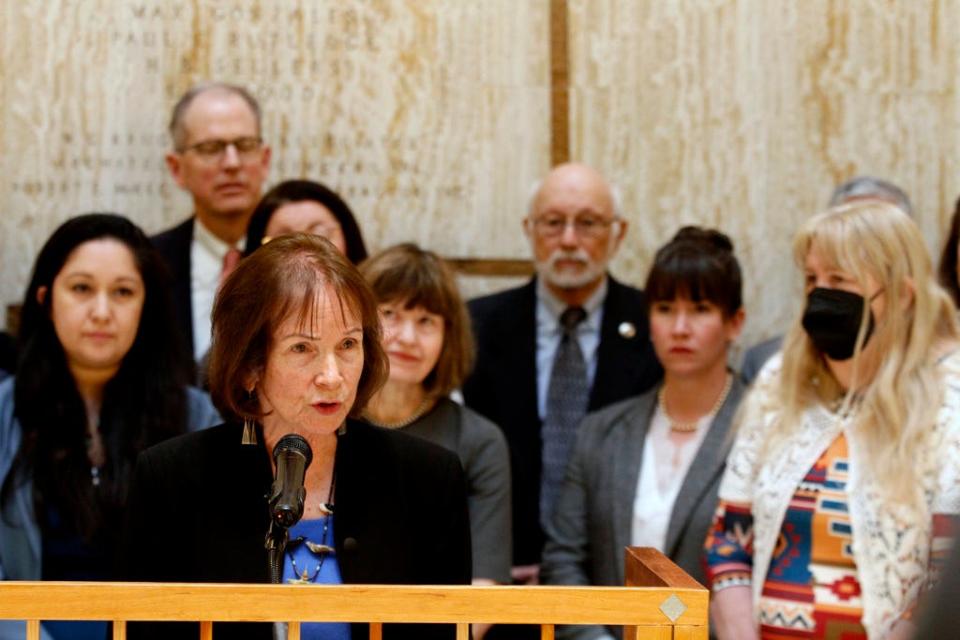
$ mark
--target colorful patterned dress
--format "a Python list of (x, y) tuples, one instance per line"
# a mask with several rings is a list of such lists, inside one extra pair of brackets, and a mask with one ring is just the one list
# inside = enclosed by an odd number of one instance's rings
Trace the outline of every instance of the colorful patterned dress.
[(944, 392), (923, 444), (914, 450), (915, 476), (911, 481), (912, 497), (905, 501), (891, 499), (871, 476), (868, 445), (857, 427), (857, 411), (841, 413), (814, 402), (802, 411), (773, 454), (765, 449), (768, 438), (784, 415), (779, 391), (782, 362), (778, 354), (769, 361), (742, 405), (740, 426), (719, 490), (720, 501), (714, 525), (706, 543), (707, 580), (714, 592), (733, 586), (748, 586), (755, 617), (764, 638), (886, 638), (910, 616), (923, 594), (934, 585), (955, 533), (953, 523), (960, 514), (960, 350), (937, 361)]
[(796, 490), (788, 508), (760, 600), (761, 637), (771, 640), (794, 638), (829, 638), (839, 640), (861, 640), (866, 638), (866, 632), (860, 623), (862, 613), (861, 592), (851, 547), (852, 533), (848, 512), (846, 485), (849, 466), (846, 439), (842, 434), (828, 448), (812, 467)]

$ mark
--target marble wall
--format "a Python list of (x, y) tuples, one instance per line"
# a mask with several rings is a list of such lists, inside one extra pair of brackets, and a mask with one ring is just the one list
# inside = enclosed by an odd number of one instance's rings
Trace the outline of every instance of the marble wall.
[[(641, 284), (653, 250), (685, 222), (717, 226), (732, 234), (745, 267), (749, 317), (744, 343), (783, 329), (799, 301), (788, 241), (796, 223), (825, 204), (833, 184), (859, 172), (894, 179), (910, 193), (930, 247), (938, 247), (959, 185), (960, 101), (955, 88), (960, 80), (960, 0), (669, 0), (253, 0), (22, 0), (0, 3), (0, 271), (0, 303), (18, 301), (34, 255), (50, 230), (71, 214), (93, 209), (124, 211), (153, 233), (189, 214), (189, 203), (166, 174), (162, 159), (170, 107), (181, 92), (197, 79), (216, 78), (248, 85), (264, 102), (264, 135), (276, 150), (271, 180), (297, 176), (317, 177), (340, 189), (355, 208), (372, 247), (412, 239), (451, 257), (522, 258), (528, 255), (519, 224), (530, 183), (550, 165), (551, 143), (561, 131), (550, 120), (550, 6), (566, 8), (570, 156), (599, 166), (621, 185), (631, 229), (612, 270), (623, 280)], [(488, 280), (464, 282), (472, 293), (516, 282)]]
[(911, 195), (918, 221), (932, 250), (938, 251), (960, 188), (960, 1), (793, 0), (570, 0), (571, 153), (601, 168), (624, 186), (626, 208), (633, 225), (630, 237), (615, 266), (615, 272), (632, 281), (641, 281), (653, 253), (682, 223), (716, 226), (732, 235), (745, 272), (745, 298), (749, 314), (744, 343), (784, 330), (800, 304), (799, 279), (790, 254), (791, 235), (798, 222), (825, 206), (834, 185), (857, 174), (873, 174), (897, 182)]

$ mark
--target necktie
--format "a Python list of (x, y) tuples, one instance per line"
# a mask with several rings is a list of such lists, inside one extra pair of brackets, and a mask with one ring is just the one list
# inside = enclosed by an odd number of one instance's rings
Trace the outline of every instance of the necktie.
[(576, 430), (586, 411), (589, 392), (585, 360), (577, 336), (577, 327), (586, 318), (586, 312), (580, 307), (568, 307), (559, 318), (563, 335), (553, 362), (547, 394), (546, 413), (541, 432), (542, 440), (542, 467), (540, 501), (540, 515), (542, 523), (546, 523), (552, 511), (562, 483), (566, 467), (576, 436)]
[(240, 250), (232, 246), (224, 256), (222, 266), (219, 283), (221, 286), (226, 279), (232, 272), (238, 264), (242, 255)]

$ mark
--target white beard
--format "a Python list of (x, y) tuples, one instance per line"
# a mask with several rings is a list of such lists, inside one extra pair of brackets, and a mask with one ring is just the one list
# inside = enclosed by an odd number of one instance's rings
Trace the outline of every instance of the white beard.
[[(607, 264), (606, 260), (599, 262), (593, 261), (583, 249), (568, 251), (557, 249), (545, 260), (536, 262), (536, 269), (539, 276), (543, 278), (545, 282), (560, 289), (578, 289), (594, 283), (602, 277), (605, 272)], [(575, 261), (578, 265), (574, 267), (560, 267), (556, 264), (561, 261)]]

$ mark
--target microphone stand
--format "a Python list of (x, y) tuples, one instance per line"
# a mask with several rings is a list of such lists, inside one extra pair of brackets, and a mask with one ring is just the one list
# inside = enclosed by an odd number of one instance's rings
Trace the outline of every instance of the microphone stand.
[[(312, 459), (312, 452), (308, 443), (301, 435), (287, 434), (274, 446), (273, 457), (277, 466), (275, 480), (268, 498), (271, 514), (270, 524), (264, 542), (267, 553), (269, 579), (271, 584), (282, 584), (284, 554), (289, 540), (289, 527), (294, 525), (302, 516), (304, 507), (303, 502), (305, 493), (304, 484), (305, 472)], [(288, 640), (288, 624), (284, 622), (273, 622), (273, 635), (275, 640)], [(284, 463), (291, 455), (295, 461), (288, 463)], [(287, 464), (294, 465), (288, 469)]]
[(285, 551), (289, 538), (289, 533), (287, 528), (272, 520), (265, 538), (265, 547), (268, 557), (268, 571), (269, 579), (271, 584), (281, 584), (283, 571), (283, 559)]
[[(272, 519), (265, 540), (265, 546), (268, 558), (268, 573), (271, 584), (281, 584), (283, 571), (283, 559), (289, 536), (288, 529)], [(286, 622), (273, 622), (273, 640), (288, 640), (288, 627)]]

